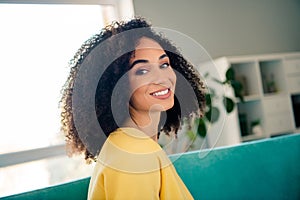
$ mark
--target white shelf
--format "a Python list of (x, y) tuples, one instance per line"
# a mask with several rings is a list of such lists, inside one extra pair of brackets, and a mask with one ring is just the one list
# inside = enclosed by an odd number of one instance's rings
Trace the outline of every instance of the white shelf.
[[(300, 52), (295, 52), (291, 53), (284, 53), (257, 55), (233, 56), (219, 58), (215, 60), (216, 66), (224, 72), (230, 67), (234, 69), (237, 80), (241, 82), (245, 89), (244, 94), (244, 102), (242, 102), (236, 97), (235, 102), (237, 105), (237, 117), (234, 119), (239, 123), (240, 141), (244, 142), (245, 141), (255, 140), (288, 133), (296, 132), (300, 133), (300, 127), (296, 128), (295, 118), (293, 114), (292, 95), (299, 95), (300, 99)], [(263, 135), (253, 135), (251, 131), (251, 122), (256, 120), (259, 120), (263, 131)], [(235, 122), (229, 120), (226, 122), (230, 127), (230, 123), (234, 124)]]
[(263, 136), (258, 136), (253, 134), (251, 135), (243, 136), (242, 139), (243, 142), (255, 140), (261, 139), (265, 139), (267, 137)]
[[(244, 96), (244, 102), (257, 101), (259, 101), (261, 99), (260, 95), (246, 95), (248, 96)], [(239, 98), (235, 98), (235, 103), (243, 103)]]

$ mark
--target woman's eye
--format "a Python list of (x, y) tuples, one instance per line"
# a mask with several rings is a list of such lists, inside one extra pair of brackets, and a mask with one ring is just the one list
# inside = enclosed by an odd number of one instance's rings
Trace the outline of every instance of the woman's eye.
[(164, 63), (159, 67), (164, 68), (168, 68), (170, 65), (168, 62), (166, 63)]
[(140, 69), (138, 70), (137, 70), (135, 74), (138, 75), (143, 75), (147, 73), (149, 71), (145, 69)]

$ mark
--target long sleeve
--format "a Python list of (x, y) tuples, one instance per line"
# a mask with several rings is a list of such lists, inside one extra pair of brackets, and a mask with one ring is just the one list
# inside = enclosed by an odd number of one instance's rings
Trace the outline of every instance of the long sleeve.
[(161, 170), (161, 184), (160, 199), (163, 200), (190, 200), (194, 199), (185, 185), (181, 179), (178, 175), (173, 165), (169, 165)]
[(159, 173), (158, 172), (132, 173), (123, 172), (108, 168), (104, 168), (102, 172), (100, 168), (98, 168), (98, 175), (96, 175), (94, 180), (91, 181), (88, 200), (100, 200), (104, 199), (115, 200), (121, 200), (125, 199), (136, 200), (159, 199), (160, 182)]
[(138, 200), (157, 199), (193, 199), (191, 195), (178, 175), (172, 163), (158, 144), (148, 137), (137, 137), (140, 132), (136, 133), (137, 130), (133, 129), (124, 129), (130, 132), (130, 135), (124, 133), (120, 130), (111, 134), (102, 148), (90, 182), (88, 197), (89, 200), (96, 199), (122, 200), (125, 199)]

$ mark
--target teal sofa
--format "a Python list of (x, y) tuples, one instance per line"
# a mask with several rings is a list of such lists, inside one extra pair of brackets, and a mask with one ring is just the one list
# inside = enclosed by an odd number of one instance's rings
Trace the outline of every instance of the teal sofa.
[[(237, 199), (264, 199), (281, 200), (285, 199), (300, 200), (300, 134), (292, 134), (274, 138), (244, 143), (236, 146), (217, 148), (210, 150), (205, 150), (169, 156), (173, 160), (177, 171), (191, 192), (195, 199), (202, 199), (206, 200), (215, 199), (228, 199), (232, 200)], [(62, 199), (70, 199), (75, 200), (86, 199), (89, 181), (89, 177), (80, 180), (38, 190), (6, 197), (1, 199), (12, 200), (20, 199), (24, 200), (31, 199), (51, 200)]]

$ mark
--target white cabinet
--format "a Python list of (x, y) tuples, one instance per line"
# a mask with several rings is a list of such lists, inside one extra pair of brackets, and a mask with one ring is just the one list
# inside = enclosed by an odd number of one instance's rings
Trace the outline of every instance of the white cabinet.
[[(300, 111), (294, 110), (299, 108), (300, 90), (300, 52), (295, 52), (293, 53), (271, 54), (222, 57), (214, 60), (217, 69), (221, 69), (222, 72), (230, 67), (234, 69), (236, 79), (242, 83), (244, 89), (243, 92), (245, 101), (243, 102), (236, 100), (236, 103), (238, 115), (235, 120), (238, 120), (239, 128), (240, 141), (244, 141), (271, 137), (276, 135), (296, 132), (300, 129), (299, 125)], [(253, 124), (257, 123), (258, 121), (262, 130), (259, 134), (253, 132)]]
[(291, 103), (290, 102), (290, 97), (287, 95), (281, 95), (277, 96), (267, 97), (262, 100), (263, 104), (264, 118), (264, 132), (265, 130), (267, 136), (270, 136), (283, 133), (291, 132), (295, 129), (294, 127)]
[(284, 62), (285, 66), (285, 74), (287, 82), (288, 91), (291, 93), (293, 93), (300, 92), (300, 58), (289, 58), (284, 60), (286, 61)]

